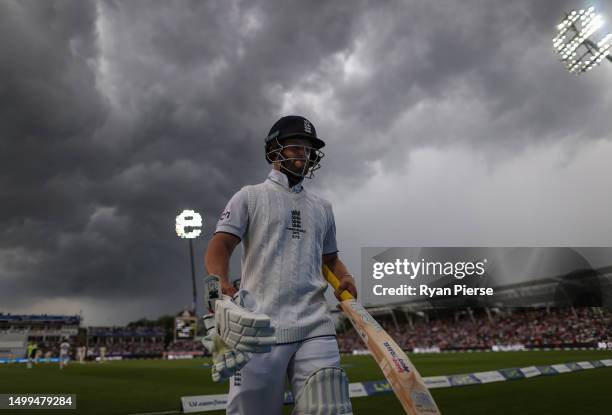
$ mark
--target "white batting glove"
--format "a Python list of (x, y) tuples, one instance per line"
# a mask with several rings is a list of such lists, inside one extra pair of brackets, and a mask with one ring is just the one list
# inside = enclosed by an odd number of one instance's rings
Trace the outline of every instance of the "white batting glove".
[(243, 367), (249, 361), (250, 357), (245, 353), (233, 349), (226, 344), (220, 337), (216, 329), (215, 318), (213, 314), (207, 314), (203, 319), (207, 334), (202, 340), (203, 345), (211, 352), (213, 359), (213, 364), (211, 369), (213, 382), (219, 382), (232, 376), (237, 371)]
[(245, 298), (248, 293), (243, 290), (234, 296), (233, 302), (229, 297), (224, 296), (223, 300), (215, 302), (215, 320), (220, 338), (229, 346), (237, 351), (257, 353), (265, 353), (270, 351), (272, 345), (276, 344), (275, 329), (270, 323), (270, 317), (265, 314), (253, 312), (242, 306), (246, 302)]

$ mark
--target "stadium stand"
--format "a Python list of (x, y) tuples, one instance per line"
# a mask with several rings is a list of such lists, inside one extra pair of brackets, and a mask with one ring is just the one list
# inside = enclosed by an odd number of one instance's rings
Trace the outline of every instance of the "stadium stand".
[[(506, 345), (523, 345), (527, 348), (596, 347), (599, 342), (612, 342), (612, 313), (603, 309), (589, 308), (568, 308), (566, 309), (532, 309), (504, 310), (496, 309), (488, 312), (469, 310), (455, 311), (449, 315), (438, 316), (421, 313), (400, 320), (401, 313), (389, 309), (387, 315), (379, 314), (375, 317), (403, 349), (408, 350), (437, 347), (441, 350), (491, 349), (495, 346)], [(360, 338), (354, 329), (349, 328), (338, 337), (340, 350), (345, 353), (362, 348)]]
[(164, 354), (165, 347), (164, 343), (165, 331), (162, 327), (89, 327), (87, 333), (88, 358), (97, 358), (100, 354), (100, 347), (106, 347), (106, 357), (139, 358), (151, 358), (160, 357)]
[(16, 357), (19, 358), (25, 357), (27, 346), (27, 332), (0, 331), (0, 359), (12, 359)]
[[(492, 349), (520, 345), (528, 349), (541, 348), (593, 347), (604, 343), (612, 346), (612, 313), (602, 308), (585, 307), (581, 308), (503, 308), (424, 310), (417, 311), (400, 306), (369, 308), (370, 312), (403, 349), (412, 351), (420, 349), (446, 351), (476, 349)], [(65, 335), (69, 338), (72, 358), (76, 358), (77, 347), (87, 346), (87, 359), (99, 358), (101, 346), (106, 348), (106, 356), (110, 358), (189, 358), (207, 355), (207, 351), (198, 339), (177, 339), (171, 327), (131, 325), (127, 327), (80, 327), (81, 316), (21, 315), (0, 314), (0, 359), (24, 357), (27, 342), (36, 342), (43, 352), (50, 352), (56, 358), (59, 354), (59, 344)], [(341, 352), (348, 353), (364, 349), (361, 340), (348, 321), (340, 316), (338, 341)]]
[(75, 344), (79, 342), (79, 338), (81, 317), (77, 315), (70, 316), (60, 315), (24, 315), (0, 314), (0, 333), (5, 333), (4, 336), (11, 332), (14, 337), (17, 333), (26, 338), (23, 350), (15, 351), (12, 355), (16, 358), (20, 358), (25, 356), (25, 347), (29, 341), (38, 344), (38, 349), (44, 352), (50, 351), (54, 357), (59, 355), (59, 344), (62, 338), (68, 338), (71, 344)]

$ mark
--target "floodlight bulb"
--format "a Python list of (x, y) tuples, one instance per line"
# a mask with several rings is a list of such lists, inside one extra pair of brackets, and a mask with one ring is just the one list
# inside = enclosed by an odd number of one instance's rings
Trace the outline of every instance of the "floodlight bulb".
[(603, 24), (605, 21), (602, 15), (599, 15), (595, 16), (593, 20), (594, 20), (594, 25), (598, 28), (600, 28)]
[[(201, 233), (201, 229), (199, 229), (202, 225), (202, 218), (200, 214), (192, 210), (184, 210), (181, 214), (176, 217), (176, 232), (178, 236), (184, 239), (190, 239), (197, 238)], [(185, 227), (194, 228), (188, 231), (184, 228), (187, 228)]]
[(584, 21), (582, 22), (582, 26), (583, 30), (584, 30), (586, 26), (587, 26), (592, 22), (593, 18), (592, 16), (585, 17)]
[(612, 39), (612, 34), (607, 34), (606, 36), (597, 43), (597, 45), (599, 48), (604, 47), (606, 46), (608, 42)]

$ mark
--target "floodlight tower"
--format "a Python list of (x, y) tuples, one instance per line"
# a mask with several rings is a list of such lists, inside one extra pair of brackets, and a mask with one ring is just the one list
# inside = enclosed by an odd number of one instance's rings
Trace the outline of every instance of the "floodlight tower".
[(192, 310), (195, 315), (197, 308), (197, 295), (195, 277), (195, 270), (192, 240), (200, 236), (202, 224), (203, 222), (200, 214), (192, 210), (184, 210), (181, 214), (176, 217), (176, 232), (179, 237), (183, 239), (188, 239), (189, 243), (191, 266), (192, 288)]
[(595, 35), (602, 27), (604, 23), (604, 17), (596, 13), (594, 6), (587, 9), (573, 10), (566, 14), (565, 18), (557, 27), (558, 31), (557, 35), (553, 40), (553, 47), (555, 52), (560, 56), (560, 60), (564, 63), (569, 72), (579, 74), (590, 70), (600, 63), (603, 59), (607, 59), (612, 62), (612, 57), (610, 56), (612, 44), (612, 34), (607, 34), (601, 37), (597, 40), (593, 39)]

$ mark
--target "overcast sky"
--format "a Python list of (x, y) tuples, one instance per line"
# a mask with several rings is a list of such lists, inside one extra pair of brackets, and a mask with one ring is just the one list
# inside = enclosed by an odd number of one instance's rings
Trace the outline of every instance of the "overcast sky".
[[(86, 325), (122, 324), (135, 319), (177, 312), (192, 302), (188, 244), (175, 235), (174, 217), (188, 207), (205, 216), (204, 237), (195, 241), (198, 286), (204, 273), (202, 256), (219, 212), (239, 187), (264, 180), (269, 168), (263, 157), (263, 138), (281, 115), (298, 114), (308, 117), (327, 144), (321, 170), (307, 186), (333, 203), (341, 258), (358, 275), (362, 246), (429, 245), (611, 246), (612, 176), (612, 65), (608, 61), (582, 77), (568, 74), (552, 52), (551, 38), (565, 11), (584, 6), (580, 1), (537, 0), (401, 1), (0, 1), (0, 188), (0, 312), (77, 314), (82, 310)], [(612, 18), (609, 2), (593, 3)]]

